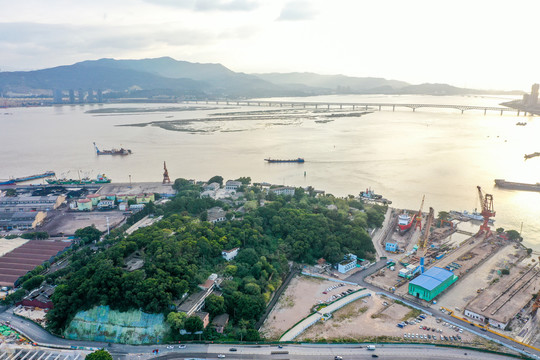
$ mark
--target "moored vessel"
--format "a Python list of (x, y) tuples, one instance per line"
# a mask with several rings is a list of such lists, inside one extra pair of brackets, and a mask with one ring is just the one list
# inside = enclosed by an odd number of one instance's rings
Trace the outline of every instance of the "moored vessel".
[(527, 183), (510, 182), (506, 181), (503, 179), (495, 179), (495, 183), (497, 187), (516, 190), (531, 191), (539, 191), (540, 193), (540, 183), (531, 184)]
[(53, 171), (49, 171), (42, 173), (28, 176), (15, 178), (3, 181), (0, 181), (0, 185), (14, 185), (19, 182), (23, 182), (42, 178), (55, 176), (55, 172)]
[(86, 185), (97, 184), (110, 183), (111, 179), (107, 178), (104, 174), (100, 174), (95, 179), (91, 179), (87, 177), (79, 179), (65, 179), (67, 178), (59, 179), (46, 179), (47, 183), (53, 185)]
[(274, 159), (268, 158), (264, 160), (270, 163), (303, 163), (305, 162), (304, 158), (288, 159)]
[(399, 233), (402, 235), (409, 231), (413, 224), (415, 220), (415, 216), (411, 216), (408, 212), (404, 210), (398, 217), (398, 223)]
[(95, 148), (97, 155), (127, 155), (132, 154), (132, 151), (129, 149), (123, 149), (125, 148), (106, 150), (100, 150), (97, 146), (95, 142), (93, 144)]

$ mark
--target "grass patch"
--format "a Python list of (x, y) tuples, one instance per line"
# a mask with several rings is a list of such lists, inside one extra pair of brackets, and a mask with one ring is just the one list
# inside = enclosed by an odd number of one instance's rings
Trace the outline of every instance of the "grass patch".
[(294, 299), (292, 295), (282, 297), (279, 301), (279, 305), (283, 308), (292, 308), (295, 304)]
[(411, 318), (415, 318), (422, 314), (422, 311), (413, 308), (400, 320), (404, 321)]

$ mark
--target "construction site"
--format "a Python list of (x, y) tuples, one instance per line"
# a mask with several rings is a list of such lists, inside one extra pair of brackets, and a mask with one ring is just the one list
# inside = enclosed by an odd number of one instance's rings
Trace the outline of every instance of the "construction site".
[[(394, 211), (390, 224), (391, 229), (380, 238), (376, 248), (383, 249), (381, 258), (387, 257), (387, 266), (365, 279), (368, 282), (411, 300), (419, 300), (437, 310), (442, 307), (455, 315), (479, 326), (493, 329), (530, 344), (538, 341), (536, 310), (540, 305), (539, 301), (534, 301), (540, 288), (539, 266), (518, 240), (510, 240), (504, 232), (496, 233), (489, 228), (495, 215), (492, 195), (483, 193), (481, 188), (477, 187), (478, 195), (483, 210), (472, 218), (466, 213), (449, 212), (447, 217), (435, 217), (435, 210), (431, 207), (427, 214), (423, 212), (424, 198), (418, 211), (405, 210), (401, 212)], [(464, 230), (460, 225), (466, 223), (468, 230), (478, 220), (479, 225), (475, 233)]]

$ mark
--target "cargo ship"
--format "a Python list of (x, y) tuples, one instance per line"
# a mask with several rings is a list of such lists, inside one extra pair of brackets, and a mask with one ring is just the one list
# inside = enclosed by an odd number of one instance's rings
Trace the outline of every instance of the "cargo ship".
[(408, 212), (404, 210), (398, 217), (398, 223), (399, 231), (400, 235), (402, 235), (409, 231), (413, 224), (416, 217), (415, 216), (411, 216)]
[(497, 187), (511, 189), (516, 190), (531, 191), (535, 191), (540, 192), (540, 183), (533, 184), (523, 183), (512, 182), (508, 182), (503, 179), (495, 179), (495, 183)]
[(132, 154), (132, 151), (129, 149), (123, 149), (125, 148), (106, 150), (100, 150), (97, 146), (95, 142), (93, 144), (95, 148), (97, 155), (128, 155)]
[(86, 185), (97, 184), (110, 183), (111, 179), (107, 178), (104, 173), (96, 177), (96, 179), (91, 179), (87, 177), (80, 179), (65, 179), (67, 178), (59, 179), (46, 179), (47, 183), (51, 185)]
[(540, 156), (540, 152), (534, 152), (536, 153), (526, 154), (525, 153), (524, 158), (525, 160), (535, 157)]
[(302, 158), (292, 159), (274, 159), (268, 158), (264, 160), (270, 163), (303, 163), (306, 161)]
[(37, 174), (24, 177), (15, 178), (3, 181), (0, 181), (0, 185), (14, 185), (19, 182), (23, 182), (42, 178), (55, 176), (55, 172), (51, 171), (47, 171), (47, 172), (41, 174)]

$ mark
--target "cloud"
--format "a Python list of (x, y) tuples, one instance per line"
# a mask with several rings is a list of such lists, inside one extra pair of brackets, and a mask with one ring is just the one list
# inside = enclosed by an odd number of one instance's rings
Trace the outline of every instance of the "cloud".
[(283, 21), (290, 21), (309, 20), (315, 17), (316, 13), (308, 2), (302, 1), (293, 1), (286, 4), (282, 10), (278, 20)]
[(185, 9), (190, 9), (198, 11), (250, 11), (259, 7), (259, 3), (254, 0), (143, 0), (150, 4), (167, 6)]
[(142, 54), (171, 55), (179, 52), (183, 53), (183, 49), (204, 49), (215, 45), (226, 39), (236, 39), (249, 37), (257, 29), (251, 29), (247, 31), (245, 26), (234, 27), (224, 30), (198, 29), (186, 28), (177, 23), (168, 23), (157, 26), (134, 25), (130, 26), (67, 25), (63, 24), (41, 24), (24, 22), (26, 23), (0, 23), (0, 47), (5, 50), (2, 61), (6, 64), (17, 63), (20, 68), (36, 68), (36, 59), (42, 59), (39, 63), (39, 68), (92, 58), (113, 57), (129, 57), (135, 54)]

